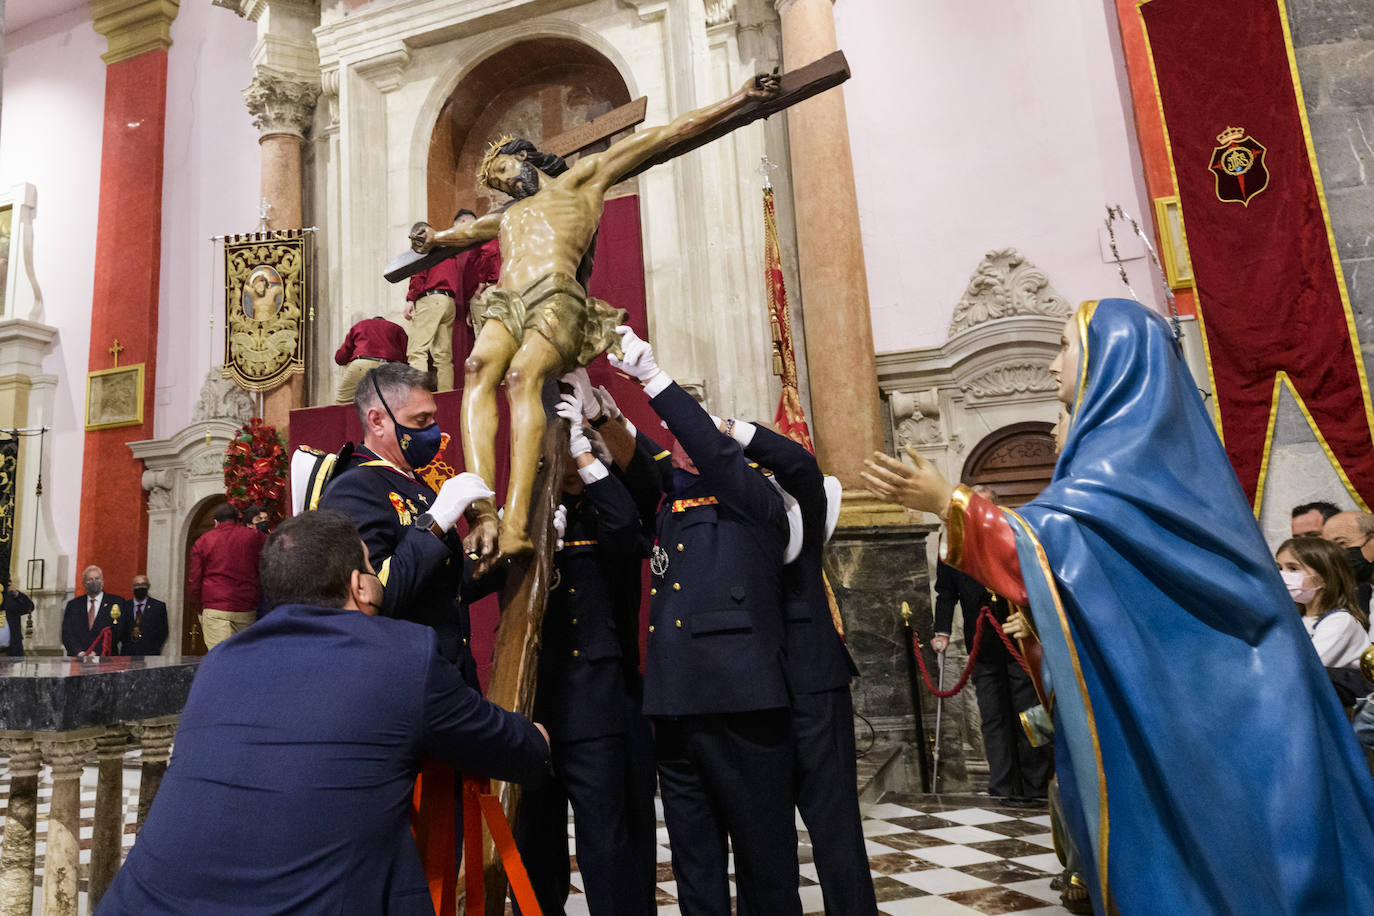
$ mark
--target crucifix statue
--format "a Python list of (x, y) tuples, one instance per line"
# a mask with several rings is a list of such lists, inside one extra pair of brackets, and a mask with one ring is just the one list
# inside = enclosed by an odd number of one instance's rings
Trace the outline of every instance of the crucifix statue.
[[(479, 569), (489, 568), (497, 559), (527, 554), (533, 549), (528, 530), (533, 485), (547, 416), (541, 398), (545, 381), (587, 364), (617, 343), (614, 328), (625, 321), (626, 312), (586, 295), (592, 251), (607, 190), (627, 178), (842, 81), (848, 74), (842, 55), (838, 53), (787, 75), (759, 74), (726, 99), (682, 115), (666, 125), (637, 132), (600, 152), (583, 156), (570, 166), (559, 156), (538, 150), (530, 140), (504, 137), (491, 145), (478, 170), (480, 181), (516, 199), (505, 210), (441, 231), (417, 222), (410, 237), (414, 252), (424, 255), (439, 247), (461, 249), (498, 237), (502, 256), (500, 279), (471, 305), (477, 340), (466, 365), (462, 412), (462, 438), (465, 466), (492, 486), (495, 480), (496, 390), (505, 381), (511, 410), (510, 481), (502, 520), (489, 500), (473, 505), (465, 549), (478, 557)], [(431, 262), (404, 258), (390, 266), (386, 277), (394, 282)]]

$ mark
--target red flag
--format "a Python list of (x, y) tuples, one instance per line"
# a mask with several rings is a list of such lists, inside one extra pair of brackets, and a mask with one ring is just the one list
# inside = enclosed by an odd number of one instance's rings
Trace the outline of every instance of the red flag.
[(773, 346), (773, 372), (782, 378), (782, 394), (774, 419), (779, 433), (792, 439), (814, 452), (809, 430), (800, 400), (796, 364), (791, 334), (790, 318), (780, 257), (780, 250), (774, 208), (773, 191), (771, 186), (764, 188), (765, 239), (765, 278)]
[(1281, 386), (1288, 385), (1336, 470), (1358, 503), (1374, 503), (1374, 418), (1353, 318), (1329, 225), (1281, 0), (1150, 0), (1139, 7), (1145, 27), (1192, 260), (1225, 446), (1238, 477), (1259, 511)]

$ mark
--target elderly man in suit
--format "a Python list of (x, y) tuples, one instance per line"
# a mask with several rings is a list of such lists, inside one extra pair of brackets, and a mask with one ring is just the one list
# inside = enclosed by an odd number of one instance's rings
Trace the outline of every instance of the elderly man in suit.
[(85, 595), (73, 598), (65, 607), (61, 632), (63, 646), (66, 655), (74, 657), (89, 655), (93, 643), (108, 627), (112, 636), (110, 654), (115, 655), (126, 654), (119, 643), (124, 624), (116, 622), (116, 615), (122, 620), (130, 607), (125, 598), (103, 592), (103, 573), (100, 567), (91, 564), (83, 570), (82, 578)]
[(145, 574), (140, 574), (132, 580), (133, 597), (128, 614), (119, 622), (122, 629), (121, 642), (123, 653), (132, 656), (157, 655), (161, 653), (169, 632), (167, 609), (165, 603), (149, 595), (150, 581)]
[(311, 511), (285, 521), (270, 537), (261, 557), (261, 586), (273, 612), (218, 648), (201, 663), (181, 718), (172, 760), (137, 841), (98, 910), (103, 914), (195, 913), (203, 916), (306, 912), (433, 914), (431, 897), (408, 818), (421, 756), (434, 756), (462, 771), (527, 784), (548, 778), (550, 750), (543, 728), (482, 698), (439, 653), (435, 630), (420, 624), (379, 616), (384, 592), (353, 523), (339, 512)]

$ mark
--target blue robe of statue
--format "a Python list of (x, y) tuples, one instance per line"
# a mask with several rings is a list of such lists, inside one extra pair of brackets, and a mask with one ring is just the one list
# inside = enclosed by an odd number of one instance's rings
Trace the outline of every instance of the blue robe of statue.
[(1071, 835), (1082, 854), (1095, 912), (1181, 916), (1374, 914), (1374, 781), (1286, 589), (1166, 321), (1131, 300), (1106, 300), (1081, 306), (1076, 322), (1082, 347), (1082, 368), (1070, 430), (1051, 483), (1035, 500), (1008, 515), (1034, 624), (1043, 647), (1042, 673), (1052, 698), (1057, 769)]

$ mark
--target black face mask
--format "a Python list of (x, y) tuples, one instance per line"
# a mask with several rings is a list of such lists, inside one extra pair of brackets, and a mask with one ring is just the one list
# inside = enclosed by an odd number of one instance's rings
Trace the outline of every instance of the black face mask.
[(1374, 563), (1364, 557), (1363, 552), (1363, 547), (1348, 547), (1347, 551), (1357, 584), (1369, 581), (1374, 570)]
[(269, 521), (261, 521), (256, 523), (254, 527), (258, 530), (262, 532), (269, 532)]
[(147, 598), (149, 591), (149, 587), (137, 587), (133, 588), (134, 599), (141, 601)]

